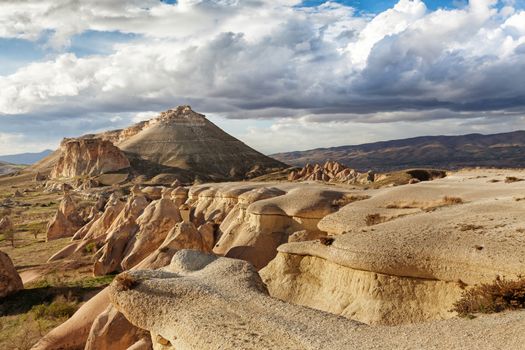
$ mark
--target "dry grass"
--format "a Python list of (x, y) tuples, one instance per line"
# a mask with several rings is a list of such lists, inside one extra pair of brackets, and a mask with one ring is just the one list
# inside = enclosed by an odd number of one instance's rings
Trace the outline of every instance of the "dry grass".
[(335, 238), (331, 237), (320, 237), (319, 239), (321, 244), (328, 246), (332, 245), (335, 240)]
[(420, 209), (424, 211), (432, 211), (442, 207), (445, 207), (465, 203), (462, 199), (458, 197), (449, 196), (445, 196), (439, 200), (429, 201), (399, 201), (387, 204), (386, 207), (388, 209)]
[(26, 284), (25, 289), (0, 300), (0, 350), (28, 350), (44, 335), (67, 319), (84, 302), (88, 300), (111, 282), (113, 276), (93, 278), (91, 256), (85, 256), (78, 259), (46, 263), (49, 257), (70, 243), (70, 237), (45, 243), (45, 234), (47, 222), (55, 213), (62, 196), (60, 193), (44, 193), (32, 180), (32, 175), (9, 178), (0, 178), (0, 201), (10, 197), (16, 188), (23, 193), (22, 197), (16, 199), (16, 204), (11, 208), (4, 208), (0, 214), (8, 214), (15, 225), (14, 235), (15, 241), (14, 247), (0, 233), (0, 249), (10, 256), (18, 271), (22, 274), (32, 275), (35, 280)]
[(482, 284), (464, 292), (460, 300), (454, 304), (454, 309), (460, 316), (465, 316), (477, 313), (495, 313), (507, 310), (515, 310), (525, 308), (525, 278), (520, 278), (516, 280), (506, 280), (498, 277), (492, 284)]
[(78, 307), (78, 300), (73, 299), (69, 299), (61, 295), (56, 298), (52, 303), (48, 304), (43, 304), (37, 305), (32, 308), (30, 312), (33, 314), (35, 319), (49, 319), (53, 320), (60, 319), (68, 319), (77, 311)]
[(504, 182), (507, 183), (512, 183), (524, 181), (524, 179), (515, 177), (513, 176), (510, 176), (506, 177), (506, 178)]
[(26, 285), (26, 289), (0, 300), (0, 350), (27, 350), (52, 329), (64, 322), (86, 301), (97, 293), (111, 282), (113, 276), (95, 277), (78, 276), (77, 279), (69, 279), (58, 271), (54, 274), (48, 275), (36, 282)]
[(139, 282), (140, 281), (130, 274), (126, 272), (123, 272), (116, 277), (115, 280), (117, 283), (117, 289), (120, 291), (126, 291), (130, 290), (134, 288), (138, 285)]
[(359, 201), (365, 200), (371, 198), (371, 197), (367, 195), (349, 194), (351, 195), (346, 195), (339, 199), (333, 201), (332, 204), (333, 207), (339, 208), (343, 207), (348, 204)]
[(460, 224), (458, 227), (460, 231), (464, 231), (462, 232), (468, 231), (472, 231), (479, 230), (484, 228), (484, 226), (477, 225), (473, 224)]
[(365, 220), (367, 226), (371, 226), (386, 222), (387, 221), (389, 221), (389, 218), (381, 215), (379, 213), (376, 213), (372, 214), (368, 214), (365, 219)]

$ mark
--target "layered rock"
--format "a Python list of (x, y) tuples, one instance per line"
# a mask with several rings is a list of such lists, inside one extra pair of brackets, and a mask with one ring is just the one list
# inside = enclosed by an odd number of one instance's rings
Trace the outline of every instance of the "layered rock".
[(82, 138), (78, 139), (64, 139), (61, 144), (60, 148), (61, 154), (51, 173), (51, 178), (73, 178), (79, 176), (94, 176), (129, 168), (130, 164), (126, 156), (116, 147), (109, 141), (96, 138)]
[(425, 324), (390, 327), (375, 327), (312, 309), (285, 303), (269, 296), (264, 284), (254, 268), (248, 263), (236, 259), (221, 258), (192, 251), (181, 251), (175, 255), (170, 266), (160, 271), (134, 271), (115, 280), (109, 288), (111, 301), (132, 324), (151, 332), (154, 348), (161, 349), (300, 349), (354, 349), (391, 348), (416, 349), (428, 348), (443, 349), (464, 349), (466, 345), (475, 349), (519, 348), (525, 339), (525, 312), (507, 313), (498, 316), (482, 317), (473, 320), (459, 319)]
[(11, 260), (8, 255), (1, 251), (0, 252), (0, 299), (14, 293), (24, 288), (22, 281)]
[(192, 210), (191, 221), (198, 225), (208, 222), (220, 224), (217, 243), (213, 250), (217, 254), (247, 260), (259, 268), (264, 267), (275, 255), (279, 245), (287, 242), (290, 236), (299, 231), (307, 231), (306, 238), (310, 235), (316, 237), (323, 234), (317, 227), (318, 222), (325, 216), (336, 211), (343, 205), (352, 199), (351, 192), (341, 189), (335, 189), (326, 185), (278, 184), (266, 184), (260, 183), (238, 184), (224, 183), (220, 184), (193, 186), (190, 190), (188, 202)]
[(174, 171), (179, 168), (181, 177), (188, 180), (188, 174), (191, 178), (212, 179), (241, 179), (267, 172), (273, 169), (283, 169), (285, 165), (256, 151), (224, 132), (212, 123), (203, 115), (195, 112), (188, 106), (180, 106), (160, 114), (160, 116), (150, 121), (138, 132), (118, 143), (118, 147), (138, 161), (170, 167)]
[(76, 139), (65, 139), (59, 150), (29, 169), (44, 172), (53, 166), (52, 177), (94, 176), (127, 168), (135, 175), (144, 175), (148, 178), (169, 175), (189, 184), (197, 179), (201, 181), (236, 180), (251, 178), (271, 172), (288, 168), (285, 164), (263, 155), (226, 133), (208, 120), (204, 115), (195, 112), (188, 106), (180, 106), (162, 113), (156, 118), (142, 122), (125, 129), (84, 136)]
[[(418, 322), (453, 317), (452, 304), (459, 299), (464, 287), (493, 281), (498, 275), (513, 279), (518, 277), (525, 267), (525, 237), (520, 233), (521, 217), (525, 205), (513, 198), (515, 192), (525, 190), (521, 184), (485, 186), (486, 180), (463, 175), (457, 175), (434, 182), (375, 191), (369, 199), (347, 205), (339, 211), (323, 218), (317, 226), (331, 236), (330, 241), (291, 243), (280, 246), (278, 255), (261, 273), (271, 295), (286, 301), (319, 309), (371, 324), (394, 324)], [(372, 216), (381, 219), (376, 222), (368, 220)], [(457, 196), (440, 199), (442, 195)]]
[(85, 223), (79, 214), (79, 210), (72, 197), (69, 193), (65, 193), (63, 198), (55, 215), (48, 225), (46, 236), (48, 241), (65, 237), (73, 236), (75, 232), (81, 228)]

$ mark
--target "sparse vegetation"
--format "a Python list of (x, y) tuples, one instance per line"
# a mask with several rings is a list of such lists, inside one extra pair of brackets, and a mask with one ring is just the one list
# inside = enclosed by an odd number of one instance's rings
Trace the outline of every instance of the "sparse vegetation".
[(471, 224), (460, 224), (458, 228), (459, 228), (459, 230), (464, 232), (465, 231), (473, 231), (483, 229), (484, 227), (479, 225)]
[(495, 313), (507, 310), (515, 310), (525, 308), (525, 278), (521, 277), (516, 280), (507, 280), (498, 277), (493, 283), (487, 284), (482, 284), (471, 289), (466, 290), (459, 301), (455, 302), (453, 311), (456, 311), (460, 316), (465, 316), (477, 313)]
[(78, 300), (69, 300), (62, 296), (58, 296), (52, 303), (48, 304), (42, 304), (34, 306), (33, 307), (30, 312), (33, 314), (35, 319), (40, 319), (44, 318), (53, 320), (60, 319), (66, 319), (70, 317), (75, 313), (78, 308)]
[(90, 254), (94, 254), (97, 250), (97, 244), (94, 242), (87, 244), (84, 249), (85, 249), (86, 253)]
[(351, 194), (352, 195), (347, 195), (339, 199), (335, 200), (332, 202), (332, 206), (335, 207), (339, 208), (351, 203), (368, 199), (371, 197), (367, 195), (363, 195)]
[(118, 282), (117, 287), (119, 291), (127, 291), (132, 289), (137, 286), (139, 282), (135, 277), (125, 271), (117, 276), (115, 280)]
[(432, 211), (442, 207), (456, 205), (464, 203), (463, 199), (458, 197), (448, 196), (444, 196), (443, 198), (438, 200), (432, 201), (403, 201), (391, 203), (386, 205), (386, 209), (420, 209), (424, 211)]
[(28, 350), (42, 337), (52, 329), (67, 320), (81, 305), (85, 301), (97, 293), (111, 282), (114, 276), (90, 277), (78, 275), (74, 278), (69, 278), (58, 271), (45, 276), (42, 280), (28, 284), (24, 290), (0, 300), (0, 349), (13, 349)]
[(388, 218), (379, 214), (380, 213), (375, 213), (373, 214), (368, 214), (365, 219), (366, 224), (367, 226), (371, 226), (375, 225), (388, 221)]
[(320, 237), (319, 239), (321, 244), (328, 246), (332, 245), (335, 240), (335, 238), (331, 237)]
[(511, 183), (520, 182), (524, 180), (524, 179), (513, 176), (508, 176), (507, 178), (506, 176), (505, 183)]

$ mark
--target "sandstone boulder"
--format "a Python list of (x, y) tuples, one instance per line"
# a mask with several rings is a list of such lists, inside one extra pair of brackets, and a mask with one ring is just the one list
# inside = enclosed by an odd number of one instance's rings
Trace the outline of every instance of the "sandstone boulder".
[(22, 281), (11, 260), (8, 255), (0, 251), (0, 298), (4, 297), (11, 294), (23, 289), (23, 285)]
[(239, 196), (239, 202), (222, 222), (219, 229), (221, 235), (213, 251), (217, 254), (249, 261), (258, 268), (262, 268), (275, 257), (279, 245), (288, 242), (289, 236), (298, 231), (308, 231), (307, 235), (319, 236), (324, 234), (317, 227), (318, 222), (327, 215), (340, 209), (334, 203), (344, 198), (348, 193), (343, 190), (332, 189), (327, 186), (319, 185), (304, 186), (293, 184), (277, 186), (273, 188), (261, 188), (246, 192)]
[(113, 306), (109, 305), (102, 313), (97, 316), (93, 323), (84, 350), (126, 350), (143, 339), (150, 339), (149, 332), (138, 328), (134, 326)]

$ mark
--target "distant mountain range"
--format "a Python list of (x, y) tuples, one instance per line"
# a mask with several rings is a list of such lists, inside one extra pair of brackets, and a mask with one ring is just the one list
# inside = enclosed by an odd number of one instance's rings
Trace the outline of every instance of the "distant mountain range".
[(360, 170), (390, 171), (416, 167), (451, 169), (466, 167), (496, 167), (525, 168), (525, 131), (516, 131), (514, 132), (488, 135), (476, 134), (471, 134), (459, 136), (428, 136), (350, 146), (343, 146), (274, 154), (270, 156), (290, 165), (303, 166), (308, 163), (323, 163), (328, 160), (337, 161), (347, 166)]
[(4, 155), (0, 156), (0, 162), (4, 162), (13, 164), (22, 165), (30, 165), (35, 163), (46, 157), (54, 151), (51, 150), (45, 150), (38, 153), (27, 153), (8, 155)]

